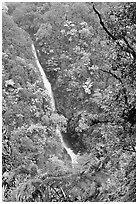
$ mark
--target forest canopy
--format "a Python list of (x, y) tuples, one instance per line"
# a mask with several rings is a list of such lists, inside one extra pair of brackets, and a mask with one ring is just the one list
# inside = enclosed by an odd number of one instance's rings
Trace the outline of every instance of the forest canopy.
[[(10, 202), (124, 202), (136, 202), (136, 78), (136, 2), (8, 2), (3, 4), (2, 15), (2, 171), (3, 201)], [(56, 108), (54, 113), (51, 107), (49, 94), (45, 87), (32, 51), (32, 44), (34, 44), (39, 61), (51, 85)], [(66, 142), (78, 158), (78, 163), (73, 167), (69, 156), (63, 147), (54, 128), (59, 125)]]

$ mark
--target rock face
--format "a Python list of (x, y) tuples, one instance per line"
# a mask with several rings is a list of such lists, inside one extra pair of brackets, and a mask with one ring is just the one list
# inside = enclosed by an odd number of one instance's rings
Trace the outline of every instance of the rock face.
[[(36, 52), (34, 45), (33, 43), (32, 46), (32, 51), (34, 55), (35, 59), (37, 65), (42, 78), (43, 83), (45, 88), (48, 92), (48, 94), (51, 99), (51, 105), (50, 103), (53, 112), (57, 111), (56, 110), (55, 106), (55, 102), (52, 90), (51, 85), (42, 67), (39, 62)], [(62, 145), (66, 150), (70, 157), (72, 162), (72, 164), (76, 164), (77, 162), (77, 155), (72, 151), (74, 150), (71, 150), (65, 142), (62, 134), (60, 130), (60, 128), (57, 124), (56, 131), (56, 133), (59, 138), (60, 138)]]

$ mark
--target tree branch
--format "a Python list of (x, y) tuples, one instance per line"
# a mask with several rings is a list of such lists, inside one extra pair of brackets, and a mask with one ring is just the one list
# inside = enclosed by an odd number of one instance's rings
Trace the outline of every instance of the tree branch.
[(127, 40), (123, 35), (122, 37), (123, 39), (130, 50), (133, 50), (131, 52), (134, 58), (135, 60), (136, 58), (136, 53), (133, 48), (132, 48)]
[(60, 195), (58, 191), (51, 185), (50, 184), (50, 189), (51, 187), (60, 199)]
[(108, 71), (106, 70), (100, 69), (101, 71), (107, 73), (111, 75), (115, 78), (122, 84), (123, 84), (122, 80), (120, 79), (122, 78), (120, 78), (109, 70)]
[(66, 196), (65, 192), (64, 192), (62, 187), (60, 187), (60, 189), (62, 193), (64, 200), (66, 200), (67, 196)]
[(129, 53), (131, 53), (135, 60), (136, 58), (136, 53), (132, 47), (130, 45), (124, 36), (121, 36), (122, 40), (123, 39), (127, 46), (127, 48), (126, 48), (121, 45), (120, 45), (119, 41), (116, 40), (119, 40), (119, 38), (115, 37), (106, 27), (101, 17), (101, 15), (99, 11), (95, 8), (94, 4), (93, 3), (93, 8), (96, 14), (98, 15), (100, 22), (101, 25), (105, 31), (114, 41), (117, 41), (117, 43), (122, 49)]
[(117, 38), (113, 35), (112, 34), (105, 26), (105, 25), (101, 17), (101, 15), (98, 10), (94, 7), (94, 6), (93, 4), (93, 8), (95, 12), (98, 16), (100, 21), (100, 25), (101, 24), (103, 28), (106, 32), (113, 40), (117, 40)]

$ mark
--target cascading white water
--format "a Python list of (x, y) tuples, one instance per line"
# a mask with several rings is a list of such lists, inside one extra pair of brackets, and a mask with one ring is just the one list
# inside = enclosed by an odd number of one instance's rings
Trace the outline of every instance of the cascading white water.
[(70, 155), (72, 162), (72, 164), (77, 164), (78, 163), (77, 160), (77, 155), (69, 148), (67, 146), (64, 142), (63, 139), (61, 132), (58, 126), (56, 129), (57, 136), (58, 135), (59, 135), (61, 142), (63, 146), (66, 150), (69, 155)]
[(55, 110), (55, 103), (52, 90), (51, 87), (51, 85), (44, 72), (43, 68), (41, 66), (37, 57), (36, 51), (33, 43), (32, 45), (32, 49), (35, 59), (37, 65), (39, 69), (42, 79), (42, 80), (44, 84), (45, 89), (48, 91), (48, 95), (50, 96), (51, 100), (51, 106), (53, 113)]
[[(55, 101), (54, 99), (52, 90), (51, 85), (48, 79), (47, 78), (45, 73), (39, 62), (36, 52), (34, 45), (33, 43), (32, 45), (32, 51), (34, 55), (36, 63), (39, 69), (44, 85), (45, 88), (48, 92), (49, 97), (50, 95), (51, 101), (51, 106), (53, 113), (56, 109), (55, 108)], [(59, 137), (63, 146), (66, 150), (69, 155), (70, 155), (72, 162), (72, 164), (76, 164), (77, 162), (77, 155), (69, 148), (67, 146), (63, 140), (62, 134), (61, 133), (60, 128), (58, 125), (56, 128), (56, 133)]]

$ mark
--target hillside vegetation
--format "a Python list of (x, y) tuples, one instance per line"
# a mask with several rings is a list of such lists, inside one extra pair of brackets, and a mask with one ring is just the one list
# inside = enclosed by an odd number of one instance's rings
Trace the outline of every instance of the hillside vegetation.
[[(2, 20), (2, 140), (2, 171), (3, 201), (10, 202), (105, 202), (136, 202), (136, 131), (136, 40), (136, 2), (108, 2), (104, 3), (66, 2), (21, 2), (8, 2), (3, 5)], [(32, 51), (32, 42), (37, 52), (38, 59), (52, 87), (56, 108), (56, 113), (51, 109), (49, 93), (45, 88)], [(62, 146), (60, 139), (55, 131), (58, 123), (67, 145), (78, 155), (78, 164), (72, 167), (70, 157)]]

